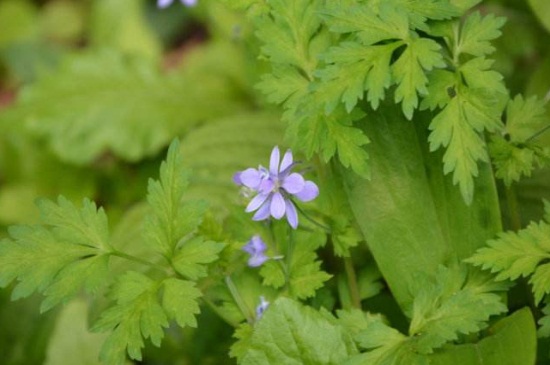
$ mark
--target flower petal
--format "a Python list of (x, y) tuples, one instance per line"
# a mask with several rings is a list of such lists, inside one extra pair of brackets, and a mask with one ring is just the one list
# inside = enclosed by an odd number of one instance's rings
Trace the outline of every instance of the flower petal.
[(299, 192), (303, 190), (305, 185), (305, 181), (302, 176), (298, 173), (292, 173), (283, 180), (282, 186), (288, 193), (293, 194), (299, 193)]
[(270, 209), (271, 216), (272, 216), (277, 219), (279, 219), (283, 217), (285, 213), (285, 200), (282, 195), (281, 193), (277, 192), (275, 193), (274, 193), (271, 200)]
[(181, 0), (182, 3), (186, 6), (191, 7), (196, 5), (197, 4), (197, 0)]
[(238, 172), (234, 174), (232, 178), (233, 182), (238, 185), (243, 185), (241, 178), (241, 176), (242, 172)]
[(290, 225), (293, 229), (296, 229), (298, 225), (298, 217), (296, 209), (294, 205), (291, 201), (287, 201), (286, 204), (286, 214), (287, 220)]
[(268, 194), (272, 191), (274, 187), (274, 183), (272, 179), (271, 178), (267, 178), (267, 179), (262, 180), (257, 189), (261, 194)]
[(319, 190), (316, 184), (311, 181), (306, 181), (302, 190), (294, 195), (300, 200), (306, 202), (310, 201), (314, 199), (318, 196), (319, 192)]
[(270, 163), (269, 170), (272, 176), (274, 176), (278, 175), (279, 171), (279, 169), (280, 155), (278, 146), (275, 146), (272, 151), (270, 158)]
[(249, 168), (239, 173), (239, 178), (242, 184), (243, 185), (250, 188), (255, 189), (257, 189), (261, 182), (262, 182), (261, 173), (257, 170), (253, 168)]
[(254, 216), (251, 218), (255, 221), (259, 221), (267, 219), (270, 215), (270, 209), (271, 203), (269, 198), (256, 212)]
[(165, 8), (171, 5), (173, 1), (174, 0), (158, 0), (157, 2), (157, 6), (160, 8)]
[(251, 212), (257, 210), (266, 200), (269, 196), (269, 194), (258, 194), (250, 201), (245, 210), (247, 212)]
[(260, 266), (266, 261), (270, 258), (262, 253), (259, 254), (256, 254), (251, 256), (248, 260), (248, 266), (252, 267), (256, 267)]
[(280, 171), (281, 173), (286, 172), (284, 171), (288, 169), (292, 166), (293, 160), (293, 156), (291, 150), (289, 150), (291, 149), (287, 150), (284, 156), (280, 166)]

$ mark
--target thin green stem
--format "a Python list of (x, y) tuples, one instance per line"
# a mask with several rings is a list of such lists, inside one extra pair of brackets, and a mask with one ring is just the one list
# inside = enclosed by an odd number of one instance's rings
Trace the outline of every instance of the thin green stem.
[(361, 301), (357, 279), (355, 271), (351, 257), (344, 257), (344, 263), (346, 274), (352, 305), (356, 308), (361, 309)]
[(313, 224), (320, 228), (321, 228), (327, 232), (325, 233), (331, 233), (331, 231), (330, 227), (327, 226), (321, 223), (320, 223), (312, 218), (302, 209), (301, 209), (299, 205), (295, 204), (296, 207), (299, 212), (309, 221)]
[(117, 250), (114, 250), (110, 252), (111, 255), (119, 257), (138, 263), (142, 264), (163, 272), (166, 273), (166, 267), (156, 264), (140, 258)]
[(235, 328), (239, 326), (239, 323), (235, 322), (226, 315), (221, 312), (218, 307), (213, 304), (210, 300), (203, 296), (201, 299), (205, 302), (208, 307), (215, 313), (224, 321), (230, 325)]
[(506, 188), (506, 197), (508, 208), (510, 219), (511, 228), (515, 231), (519, 231), (521, 228), (521, 218), (518, 209), (518, 202), (516, 193), (514, 188), (511, 186)]
[(535, 139), (547, 131), (550, 130), (550, 125), (548, 125), (546, 126), (537, 132), (535, 133), (530, 137), (526, 140), (526, 143), (528, 143)]
[(289, 238), (287, 247), (286, 260), (286, 267), (284, 271), (285, 273), (285, 285), (286, 289), (289, 289), (290, 283), (290, 279), (292, 260), (294, 248), (294, 239), (291, 228), (289, 227), (288, 226), (289, 231), (289, 235), (288, 233)]
[(249, 324), (252, 324), (254, 321), (254, 316), (250, 309), (246, 304), (242, 298), (237, 288), (229, 275), (225, 277), (225, 282), (228, 289), (235, 303)]

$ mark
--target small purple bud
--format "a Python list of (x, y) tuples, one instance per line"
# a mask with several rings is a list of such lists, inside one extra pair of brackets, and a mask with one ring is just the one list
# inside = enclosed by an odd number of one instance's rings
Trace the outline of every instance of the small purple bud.
[(256, 320), (262, 319), (261, 318), (263, 314), (267, 309), (270, 303), (268, 301), (267, 302), (263, 296), (260, 296), (260, 303), (256, 308)]
[(249, 254), (250, 254), (250, 258), (248, 260), (248, 266), (253, 267), (259, 267), (270, 258), (264, 254), (267, 249), (267, 246), (263, 240), (258, 235), (254, 235), (250, 240), (242, 249)]

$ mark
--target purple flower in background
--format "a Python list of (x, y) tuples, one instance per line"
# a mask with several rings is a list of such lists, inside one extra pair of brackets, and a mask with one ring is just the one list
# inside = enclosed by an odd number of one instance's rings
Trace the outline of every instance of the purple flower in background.
[(263, 296), (260, 296), (260, 303), (256, 308), (256, 320), (259, 320), (268, 307), (270, 303), (268, 301), (267, 302)]
[[(165, 8), (169, 6), (173, 3), (173, 0), (157, 0), (157, 6), (160, 8)], [(196, 5), (198, 0), (180, 0), (182, 4), (183, 4), (188, 7), (191, 7)]]
[(260, 266), (270, 258), (264, 254), (267, 249), (267, 246), (259, 236), (255, 234), (250, 240), (242, 249), (246, 252), (250, 254), (250, 258), (248, 260), (248, 266), (252, 267), (256, 267)]
[(271, 216), (276, 219), (280, 219), (286, 215), (288, 221), (292, 228), (297, 228), (298, 224), (298, 218), (295, 204), (291, 201), (291, 197), (295, 197), (301, 201), (307, 202), (312, 200), (318, 196), (319, 192), (317, 185), (311, 181), (306, 181), (300, 173), (291, 173), (292, 167), (294, 166), (292, 153), (289, 149), (283, 157), (281, 162), (279, 149), (276, 145), (272, 151), (270, 161), (269, 170), (260, 165), (258, 169), (250, 168), (237, 173), (233, 178), (234, 182), (258, 193), (250, 202), (246, 208), (246, 212), (256, 211), (252, 219), (257, 221), (264, 220)]

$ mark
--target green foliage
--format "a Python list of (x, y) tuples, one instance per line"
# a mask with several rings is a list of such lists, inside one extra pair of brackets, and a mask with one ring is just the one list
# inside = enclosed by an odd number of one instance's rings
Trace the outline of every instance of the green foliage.
[(514, 280), (520, 277), (530, 277), (529, 281), (532, 285), (536, 303), (540, 302), (546, 294), (550, 293), (550, 265), (544, 262), (550, 258), (550, 243), (548, 239), (550, 235), (550, 222), (533, 223), (518, 232), (506, 232), (500, 233), (498, 239), (488, 241), (488, 247), (481, 248), (471, 257), (466, 261), (470, 263), (498, 274), (495, 280)]
[(12, 239), (4, 240), (0, 246), (0, 264), (3, 269), (0, 275), (0, 284), (4, 287), (17, 278), (18, 282), (12, 294), (13, 299), (26, 297), (36, 291), (43, 293), (46, 297), (41, 308), (44, 312), (59, 303), (66, 301), (78, 293), (83, 286), (88, 292), (94, 292), (106, 283), (107, 275), (108, 254), (110, 249), (108, 239), (107, 217), (102, 209), (97, 209), (94, 203), (84, 199), (82, 209), (78, 208), (61, 196), (56, 204), (47, 200), (40, 201), (38, 205), (43, 217), (41, 225), (12, 227), (9, 231)]
[(540, 327), (538, 331), (538, 335), (541, 337), (550, 337), (550, 303), (547, 302), (542, 310), (542, 311), (544, 315), (541, 319), (540, 318), (538, 324), (539, 322)]
[(460, 333), (465, 335), (475, 333), (486, 327), (489, 317), (506, 312), (508, 308), (502, 302), (500, 296), (491, 291), (507, 288), (492, 283), (490, 279), (472, 274), (469, 278), (465, 269), (439, 267), (435, 282), (418, 281), (419, 289), (413, 303), (412, 319), (408, 333), (415, 338), (415, 348), (421, 353), (430, 353), (447, 342), (457, 340)]
[(542, 144), (536, 139), (537, 133), (544, 129), (550, 122), (546, 116), (544, 102), (534, 97), (525, 99), (520, 95), (509, 101), (506, 111), (506, 124), (502, 135), (496, 135), (492, 136), (489, 148), (496, 170), (496, 176), (502, 179), (508, 187), (515, 181), (519, 181), (522, 176), (530, 176), (535, 167), (542, 167), (550, 158), (550, 149)]
[(344, 328), (338, 325), (335, 318), (326, 312), (319, 312), (286, 298), (280, 298), (272, 304), (264, 314), (262, 318), (255, 326), (253, 334), (248, 340), (248, 346), (241, 362), (243, 365), (250, 364), (272, 364), (276, 363), (285, 364), (340, 364), (351, 355), (356, 354), (357, 350), (350, 336)]

